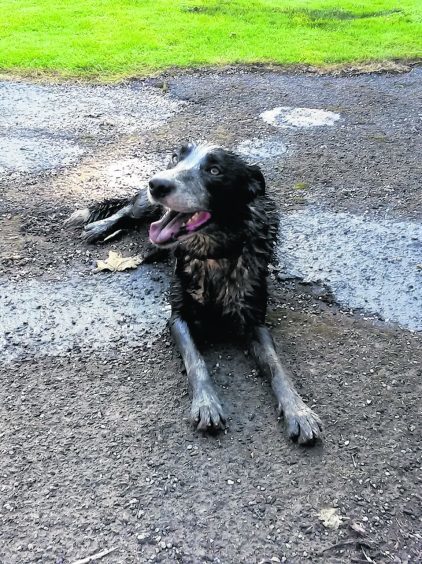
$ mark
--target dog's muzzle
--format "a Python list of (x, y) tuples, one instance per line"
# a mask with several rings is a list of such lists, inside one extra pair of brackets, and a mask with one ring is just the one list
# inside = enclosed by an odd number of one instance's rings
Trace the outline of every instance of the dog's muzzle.
[(173, 210), (169, 210), (160, 220), (152, 223), (149, 230), (149, 237), (151, 242), (159, 246), (167, 246), (175, 243), (181, 239), (191, 235), (207, 224), (211, 218), (211, 213), (207, 211), (199, 211), (192, 213), (177, 212)]
[(152, 198), (157, 201), (169, 195), (173, 191), (175, 190), (175, 185), (173, 181), (165, 178), (155, 177), (149, 181), (149, 192)]

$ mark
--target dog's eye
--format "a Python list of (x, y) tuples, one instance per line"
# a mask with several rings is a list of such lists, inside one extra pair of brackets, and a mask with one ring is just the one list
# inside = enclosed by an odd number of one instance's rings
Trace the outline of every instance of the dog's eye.
[(212, 175), (219, 175), (220, 173), (220, 169), (217, 167), (214, 166), (209, 169), (209, 173)]
[(172, 159), (171, 159), (173, 164), (177, 164), (179, 160), (179, 158), (177, 154), (176, 153), (172, 155)]

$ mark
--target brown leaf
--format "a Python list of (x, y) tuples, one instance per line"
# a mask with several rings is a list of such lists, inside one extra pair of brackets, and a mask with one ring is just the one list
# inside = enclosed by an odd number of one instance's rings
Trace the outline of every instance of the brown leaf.
[(103, 260), (98, 260), (97, 263), (96, 272), (107, 270), (114, 272), (118, 271), (122, 271), (135, 268), (142, 263), (142, 259), (140, 256), (128, 257), (123, 257), (118, 253), (114, 251), (110, 251), (108, 257), (105, 261)]

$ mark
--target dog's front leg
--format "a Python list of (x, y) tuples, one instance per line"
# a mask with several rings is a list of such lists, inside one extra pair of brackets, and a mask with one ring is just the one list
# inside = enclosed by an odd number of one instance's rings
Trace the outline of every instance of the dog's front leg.
[(270, 378), (272, 387), (278, 403), (279, 414), (283, 413), (289, 437), (303, 445), (311, 445), (321, 436), (322, 426), (319, 418), (304, 402), (295, 388), (290, 375), (278, 357), (271, 334), (266, 326), (261, 325), (253, 328), (251, 338), (251, 350), (261, 371)]
[(225, 418), (221, 404), (213, 385), (204, 360), (197, 349), (190, 332), (187, 322), (179, 316), (173, 316), (170, 322), (170, 329), (185, 366), (192, 394), (192, 400), (191, 417), (193, 422), (197, 425), (197, 429), (204, 431), (208, 429), (220, 429), (224, 428)]
[[(93, 243), (103, 239), (117, 231), (133, 228), (135, 225), (139, 225), (143, 220), (148, 220), (155, 219), (161, 213), (161, 207), (155, 204), (149, 203), (147, 190), (142, 189), (129, 201), (122, 199), (122, 206), (109, 216), (107, 207), (112, 203), (116, 207), (116, 202), (107, 200), (92, 207), (76, 211), (66, 220), (65, 225), (72, 227), (85, 226), (81, 236), (87, 243)], [(98, 219), (94, 221), (93, 218), (102, 216), (104, 219)], [(121, 202), (117, 200), (117, 205)]]
[(110, 235), (114, 232), (122, 229), (125, 223), (130, 216), (132, 205), (128, 204), (110, 217), (87, 224), (82, 232), (81, 237), (86, 243), (93, 243)]

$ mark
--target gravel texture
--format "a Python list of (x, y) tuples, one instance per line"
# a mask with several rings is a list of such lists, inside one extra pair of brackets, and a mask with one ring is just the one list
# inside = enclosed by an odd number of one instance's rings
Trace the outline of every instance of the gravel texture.
[[(422, 216), (420, 184), (420, 125), (421, 69), (409, 73), (332, 77), (238, 70), (227, 72), (195, 72), (114, 86), (0, 84), (0, 135), (9, 149), (1, 155), (0, 233), (0, 348), (2, 352), (0, 399), (0, 561), (10, 564), (66, 563), (115, 548), (99, 562), (118, 564), (133, 562), (191, 563), (362, 562), (414, 563), (422, 561), (420, 454), (420, 391), (422, 340), (420, 331), (420, 223)], [(242, 342), (203, 343), (203, 351), (229, 415), (227, 432), (216, 436), (201, 436), (190, 427), (186, 379), (165, 327), (166, 293), (172, 264), (143, 266), (131, 273), (93, 274), (94, 262), (116, 249), (126, 257), (144, 252), (146, 230), (91, 248), (61, 226), (64, 218), (77, 207), (106, 196), (131, 194), (164, 164), (172, 147), (187, 139), (204, 140), (239, 149), (261, 164), (282, 216), (280, 247), (271, 275), (268, 320), (282, 356), (293, 371), (298, 388), (324, 420), (325, 441), (309, 451), (288, 443), (277, 418), (269, 384), (257, 374)], [(341, 116), (330, 124), (308, 127), (281, 127), (267, 123), (259, 115), (279, 107), (318, 109)], [(324, 508), (335, 508), (340, 520), (338, 529), (327, 528), (318, 516)]]

